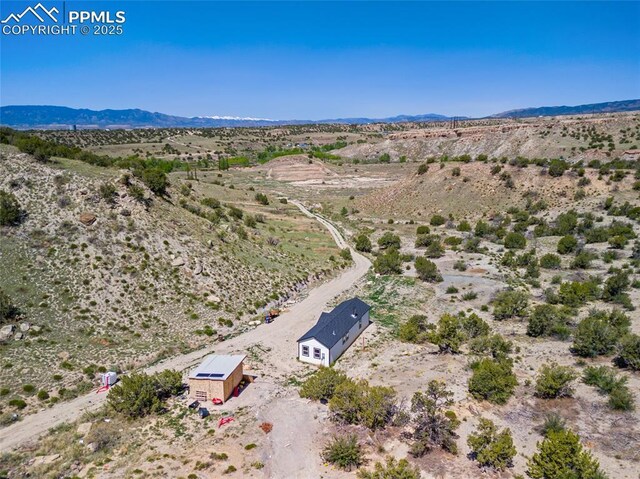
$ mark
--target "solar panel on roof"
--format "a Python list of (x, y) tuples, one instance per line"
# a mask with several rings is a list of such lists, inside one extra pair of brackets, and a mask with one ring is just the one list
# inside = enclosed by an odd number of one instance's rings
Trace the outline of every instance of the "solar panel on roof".
[(221, 378), (225, 376), (225, 374), (221, 373), (198, 373), (197, 372), (196, 377), (201, 378)]

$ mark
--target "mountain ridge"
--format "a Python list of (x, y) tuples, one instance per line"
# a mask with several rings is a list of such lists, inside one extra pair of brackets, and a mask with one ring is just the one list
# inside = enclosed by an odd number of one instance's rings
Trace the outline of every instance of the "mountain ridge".
[[(118, 128), (151, 128), (190, 127), (194, 128), (213, 127), (242, 127), (275, 126), (310, 124), (357, 124), (449, 121), (455, 118), (459, 120), (470, 118), (465, 116), (452, 117), (434, 113), (414, 115), (397, 115), (392, 117), (378, 118), (357, 117), (314, 120), (276, 120), (261, 118), (240, 118), (224, 116), (207, 116), (185, 117), (138, 109), (115, 109), (93, 110), (84, 108), (78, 109), (62, 106), (40, 105), (9, 105), (0, 107), (0, 124), (20, 129), (61, 129), (76, 126), (83, 129)], [(624, 112), (640, 110), (640, 99), (628, 100), (571, 106), (553, 106), (516, 109), (491, 115), (485, 118), (517, 118), (579, 114)]]

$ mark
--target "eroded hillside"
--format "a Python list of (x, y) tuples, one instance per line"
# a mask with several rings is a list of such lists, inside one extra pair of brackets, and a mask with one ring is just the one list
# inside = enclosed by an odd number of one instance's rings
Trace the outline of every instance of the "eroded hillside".
[(21, 224), (0, 229), (0, 286), (17, 308), (17, 316), (4, 324), (0, 380), (3, 400), (26, 399), (30, 410), (47, 404), (35, 398), (34, 391), (45, 390), (48, 396), (64, 399), (94, 387), (96, 372), (107, 369), (128, 370), (162, 357), (217, 341), (247, 327), (265, 305), (283, 301), (309, 282), (343, 265), (330, 235), (312, 220), (302, 215), (297, 208), (268, 195), (268, 206), (257, 202), (253, 191), (236, 189), (223, 175), (201, 173), (198, 182), (174, 175), (167, 197), (156, 197), (128, 172), (95, 167), (67, 159), (43, 163), (4, 145), (0, 162), (0, 189), (14, 194), (25, 214)]

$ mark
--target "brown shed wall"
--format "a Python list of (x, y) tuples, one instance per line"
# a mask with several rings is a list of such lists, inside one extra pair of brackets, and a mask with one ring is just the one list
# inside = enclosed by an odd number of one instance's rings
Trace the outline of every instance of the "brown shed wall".
[(189, 397), (193, 399), (203, 400), (197, 393), (199, 391), (206, 393), (206, 401), (210, 401), (214, 398), (218, 398), (226, 401), (231, 395), (234, 389), (241, 381), (243, 377), (243, 365), (241, 362), (226, 380), (198, 379), (189, 378), (188, 382), (189, 386)]

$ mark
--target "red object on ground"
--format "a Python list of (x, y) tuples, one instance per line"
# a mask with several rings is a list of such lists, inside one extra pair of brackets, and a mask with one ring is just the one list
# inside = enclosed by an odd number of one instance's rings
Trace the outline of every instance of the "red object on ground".
[(104, 385), (97, 389), (96, 393), (100, 393), (108, 390), (109, 389), (109, 385), (107, 384), (108, 385)]
[(218, 426), (219, 428), (224, 425), (229, 423), (234, 420), (234, 418), (229, 416), (230, 417), (224, 417), (220, 418)]
[(234, 390), (234, 394), (233, 392), (234, 397), (238, 397), (239, 396), (239, 392), (240, 390), (239, 386), (235, 386), (237, 387)]
[(217, 398), (212, 398), (212, 403), (215, 405), (222, 405), (223, 403), (223, 401), (221, 399)]

